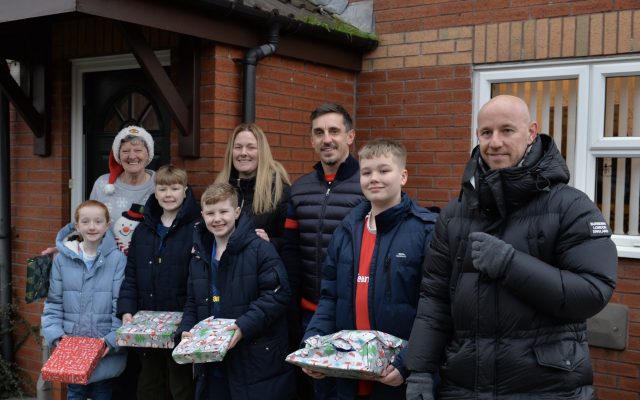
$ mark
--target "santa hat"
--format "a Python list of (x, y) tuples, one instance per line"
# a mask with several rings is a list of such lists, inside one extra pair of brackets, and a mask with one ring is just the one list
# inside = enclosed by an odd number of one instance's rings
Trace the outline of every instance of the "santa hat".
[(154, 142), (152, 137), (144, 128), (136, 126), (129, 126), (122, 129), (115, 138), (113, 144), (109, 157), (109, 169), (110, 171), (108, 184), (104, 188), (104, 192), (109, 195), (115, 193), (115, 182), (118, 177), (123, 171), (119, 154), (122, 139), (128, 136), (136, 136), (145, 143), (149, 156), (146, 166), (151, 162), (154, 156)]

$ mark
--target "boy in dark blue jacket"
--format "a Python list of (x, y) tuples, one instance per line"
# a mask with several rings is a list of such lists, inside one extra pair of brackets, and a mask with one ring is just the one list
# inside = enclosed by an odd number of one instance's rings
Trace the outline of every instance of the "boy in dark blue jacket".
[[(124, 323), (130, 322), (134, 314), (140, 310), (163, 311), (183, 311), (187, 298), (187, 283), (193, 236), (195, 224), (200, 218), (200, 208), (195, 199), (192, 190), (187, 183), (187, 175), (185, 171), (171, 164), (160, 168), (154, 176), (155, 196), (150, 196), (144, 208), (144, 221), (135, 229), (129, 249), (124, 281), (121, 288), (117, 308), (117, 313)], [(195, 395), (195, 384), (191, 365), (177, 365), (172, 358), (170, 349), (137, 348), (136, 352), (141, 354), (142, 367), (138, 381), (137, 392), (138, 400), (163, 400), (168, 398), (168, 385), (174, 400), (192, 400)]]
[[(399, 143), (389, 139), (376, 139), (366, 144), (359, 152), (360, 164), (361, 187), (367, 200), (358, 205), (343, 221), (333, 234), (322, 270), (323, 276), (320, 302), (303, 339), (316, 335), (327, 335), (342, 330), (377, 330), (408, 340), (416, 313), (418, 303), (423, 261), (439, 209), (424, 209), (400, 190), (407, 183), (406, 149)], [(388, 368), (387, 375), (376, 382), (363, 380), (337, 379), (337, 390), (339, 399), (387, 399), (392, 400), (404, 398), (406, 387), (403, 383), (409, 374), (403, 367), (405, 348)], [(317, 379), (325, 378), (323, 374), (303, 369), (309, 375)]]
[(284, 267), (273, 245), (257, 236), (252, 220), (238, 206), (238, 198), (235, 189), (226, 182), (211, 185), (204, 193), (201, 200), (204, 223), (197, 225), (193, 240), (194, 254), (189, 269), (188, 298), (183, 317), (175, 336), (176, 342), (192, 335), (188, 332), (196, 323), (211, 316), (237, 320), (227, 330), (236, 329), (223, 362), (197, 364), (198, 380), (195, 398), (199, 400), (287, 400), (293, 398), (295, 391), (295, 373), (292, 365), (284, 361), (289, 352), (287, 329), (285, 314), (290, 296), (290, 288)]

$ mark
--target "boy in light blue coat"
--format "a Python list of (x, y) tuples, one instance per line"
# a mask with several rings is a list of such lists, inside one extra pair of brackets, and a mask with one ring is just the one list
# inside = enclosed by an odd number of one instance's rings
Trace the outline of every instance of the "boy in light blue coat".
[(90, 395), (93, 400), (111, 400), (111, 379), (121, 374), (126, 364), (126, 351), (116, 346), (115, 332), (123, 324), (116, 316), (116, 309), (120, 286), (124, 278), (126, 258), (118, 249), (113, 235), (109, 229), (109, 213), (106, 205), (90, 199), (79, 206), (75, 214), (75, 224), (71, 223), (62, 229), (57, 236), (56, 243), (59, 253), (54, 260), (50, 278), (50, 286), (41, 322), (43, 335), (50, 346), (56, 346), (61, 339), (67, 336), (74, 336), (103, 339), (107, 346), (104, 356), (98, 364), (87, 385), (68, 384), (68, 399), (75, 400), (86, 399)]

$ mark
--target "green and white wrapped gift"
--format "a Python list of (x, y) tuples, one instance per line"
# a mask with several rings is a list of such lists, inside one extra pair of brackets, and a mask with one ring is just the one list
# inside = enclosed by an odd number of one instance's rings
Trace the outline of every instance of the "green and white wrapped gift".
[(176, 363), (182, 364), (191, 363), (197, 363), (218, 362), (223, 360), (227, 352), (231, 340), (236, 330), (224, 331), (227, 326), (235, 323), (235, 319), (221, 319), (210, 317), (195, 325), (190, 331), (192, 337), (183, 339), (173, 351), (172, 356)]
[(285, 360), (302, 368), (306, 368), (323, 374), (327, 376), (353, 379), (372, 380), (387, 375), (387, 368), (395, 359), (407, 342), (394, 336), (379, 331), (363, 330), (343, 330), (330, 335), (309, 337), (305, 342), (306, 347), (291, 354)]
[(171, 349), (175, 347), (173, 336), (182, 318), (182, 312), (144, 311), (138, 311), (133, 317), (133, 321), (125, 324), (116, 331), (116, 342), (118, 346), (127, 347), (141, 347)]

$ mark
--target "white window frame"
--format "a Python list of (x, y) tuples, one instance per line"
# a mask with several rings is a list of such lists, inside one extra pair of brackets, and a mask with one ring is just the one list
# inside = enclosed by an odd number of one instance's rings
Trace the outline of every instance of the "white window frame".
[[(477, 117), (479, 110), (491, 97), (492, 84), (544, 80), (578, 79), (577, 111), (575, 147), (575, 165), (572, 182), (574, 187), (582, 191), (594, 201), (596, 188), (595, 179), (597, 158), (640, 157), (640, 137), (612, 138), (604, 138), (604, 130), (606, 81), (608, 77), (627, 76), (640, 73), (640, 56), (626, 56), (622, 57), (592, 58), (568, 60), (503, 64), (475, 66), (473, 70), (473, 113), (471, 134), (473, 145), (477, 144), (476, 130), (477, 126)], [(613, 235), (612, 239), (616, 244), (619, 257), (640, 258), (640, 236)]]

